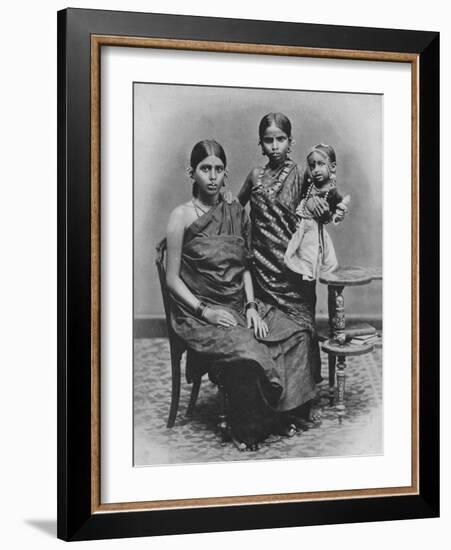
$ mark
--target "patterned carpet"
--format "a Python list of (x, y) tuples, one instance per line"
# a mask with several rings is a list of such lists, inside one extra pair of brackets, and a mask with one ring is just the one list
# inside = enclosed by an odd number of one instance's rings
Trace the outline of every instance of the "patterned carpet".
[[(324, 382), (318, 387), (319, 395), (316, 405), (322, 416), (322, 424), (307, 431), (297, 432), (293, 438), (270, 436), (256, 452), (239, 452), (231, 442), (222, 447), (219, 438), (214, 434), (218, 408), (216, 387), (204, 376), (193, 418), (186, 420), (185, 415), (191, 387), (186, 382), (183, 375), (179, 412), (174, 427), (170, 429), (166, 428), (171, 392), (171, 372), (168, 342), (166, 338), (135, 339), (134, 365), (134, 466), (161, 464), (214, 462), (238, 460), (365, 455), (382, 454), (382, 349), (376, 349), (366, 356), (348, 358), (346, 372), (346, 414), (342, 426), (338, 424), (336, 413), (327, 396), (328, 383)], [(322, 353), (322, 374), (327, 380), (327, 356)]]

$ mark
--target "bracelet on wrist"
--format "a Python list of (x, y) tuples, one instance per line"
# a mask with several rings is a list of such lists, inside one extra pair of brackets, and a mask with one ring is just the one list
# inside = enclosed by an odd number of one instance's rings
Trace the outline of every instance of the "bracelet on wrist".
[(253, 309), (257, 311), (258, 311), (258, 307), (257, 303), (253, 300), (251, 300), (247, 302), (245, 306), (245, 310), (248, 311), (249, 309)]
[(205, 318), (205, 314), (206, 312), (209, 308), (209, 306), (207, 305), (205, 305), (201, 312), (200, 316), (203, 320)]
[(205, 302), (199, 301), (199, 303), (195, 310), (195, 315), (200, 318), (202, 318), (206, 308), (208, 307), (206, 303), (205, 305)]

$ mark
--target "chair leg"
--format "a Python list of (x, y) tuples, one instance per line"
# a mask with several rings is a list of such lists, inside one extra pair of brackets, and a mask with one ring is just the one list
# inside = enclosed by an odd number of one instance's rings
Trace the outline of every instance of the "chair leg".
[(219, 401), (219, 409), (218, 422), (217, 427), (220, 433), (221, 439), (221, 445), (225, 445), (229, 438), (229, 428), (227, 420), (226, 409), (226, 393), (224, 388), (220, 383), (218, 387)]
[(167, 426), (168, 428), (172, 428), (175, 422), (178, 410), (180, 395), (181, 370), (180, 365), (180, 356), (175, 356), (171, 349), (171, 358), (172, 380), (172, 389), (170, 409), (168, 417)]
[(201, 384), (201, 377), (198, 377), (193, 381), (191, 393), (189, 403), (187, 408), (186, 415), (189, 418), (193, 416), (194, 409), (198, 396)]

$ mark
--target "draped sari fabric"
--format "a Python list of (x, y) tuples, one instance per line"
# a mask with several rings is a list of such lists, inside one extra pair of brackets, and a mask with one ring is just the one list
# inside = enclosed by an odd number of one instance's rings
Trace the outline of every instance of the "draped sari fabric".
[(281, 406), (283, 411), (294, 408), (304, 403), (306, 394), (304, 386), (307, 366), (316, 383), (322, 380), (320, 371), (321, 367), (315, 322), (316, 292), (315, 281), (309, 281), (288, 269), (284, 262), (284, 256), (289, 242), (297, 227), (296, 209), (302, 199), (304, 191), (304, 171), (289, 158), (277, 171), (271, 171), (268, 166), (261, 170), (256, 184), (249, 175), (238, 197), (243, 204), (250, 197), (250, 216), (252, 229), (253, 273), (256, 295), (264, 302), (272, 305), (285, 314), (285, 322), (293, 322), (300, 330), (292, 336), (298, 341), (296, 353), (285, 354), (284, 361), (285, 383), (289, 390), (287, 397)]
[[(259, 312), (268, 324), (269, 332), (265, 339), (258, 340), (247, 326), (244, 309), (245, 299), (243, 273), (249, 266), (251, 260), (250, 245), (250, 224), (246, 212), (238, 202), (230, 204), (223, 201), (192, 223), (185, 232), (181, 258), (180, 277), (195, 296), (210, 306), (227, 309), (235, 318), (237, 325), (233, 327), (213, 325), (193, 314), (189, 308), (174, 296), (171, 307), (171, 323), (174, 330), (191, 349), (202, 356), (203, 364), (207, 365), (210, 379), (221, 382), (230, 396), (230, 410), (229, 415), (234, 433), (239, 439), (251, 444), (263, 439), (274, 429), (280, 419), (277, 411), (285, 410), (286, 399), (290, 397), (294, 389), (287, 385), (284, 356), (297, 354), (299, 339), (303, 339), (302, 329), (273, 306), (258, 301)], [(312, 398), (314, 391), (314, 383), (309, 371), (305, 368), (303, 384), (302, 402)], [(304, 345), (302, 353), (309, 353)]]
[(252, 445), (262, 440), (274, 430), (278, 423), (279, 416), (276, 409), (282, 388), (276, 365), (267, 347), (256, 340), (252, 330), (247, 328), (243, 313), (245, 302), (243, 275), (249, 260), (249, 221), (243, 208), (237, 203), (231, 205), (221, 202), (190, 225), (185, 232), (181, 258), (180, 277), (195, 296), (213, 308), (218, 307), (226, 309), (233, 315), (238, 324), (233, 327), (213, 325), (193, 314), (191, 310), (174, 296), (171, 302), (171, 323), (174, 330), (191, 350), (195, 351), (202, 360), (201, 369), (207, 370), (211, 380), (223, 385), (229, 397), (228, 419), (234, 436), (248, 445)]
[(224, 367), (238, 360), (258, 364), (272, 386), (280, 386), (280, 379), (268, 348), (256, 340), (252, 329), (247, 328), (244, 314), (245, 298), (243, 279), (243, 272), (247, 267), (250, 257), (248, 242), (249, 221), (243, 208), (237, 203), (229, 204), (222, 202), (191, 224), (185, 233), (181, 258), (180, 277), (193, 294), (212, 308), (223, 308), (231, 312), (238, 324), (232, 328), (211, 324), (197, 316), (182, 302), (173, 297), (171, 322), (175, 331), (187, 344), (189, 348), (203, 356), (208, 362)]

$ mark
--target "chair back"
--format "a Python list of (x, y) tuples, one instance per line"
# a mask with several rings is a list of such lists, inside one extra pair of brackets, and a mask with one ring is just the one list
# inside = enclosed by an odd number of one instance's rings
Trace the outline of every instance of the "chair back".
[(167, 326), (168, 334), (171, 350), (176, 351), (181, 355), (186, 348), (185, 344), (183, 342), (174, 331), (171, 325), (170, 318), (171, 307), (170, 302), (171, 299), (169, 291), (166, 284), (166, 254), (167, 248), (166, 237), (159, 242), (156, 248), (157, 252), (156, 262), (159, 278), (163, 301)]

